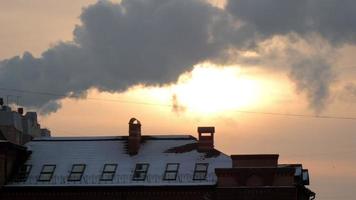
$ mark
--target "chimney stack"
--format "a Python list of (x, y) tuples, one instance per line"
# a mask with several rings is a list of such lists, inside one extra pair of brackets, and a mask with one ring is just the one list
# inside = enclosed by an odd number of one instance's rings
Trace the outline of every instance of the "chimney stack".
[(128, 151), (130, 155), (134, 155), (138, 153), (140, 147), (141, 139), (141, 123), (135, 118), (131, 118), (129, 122), (129, 128), (128, 147)]
[(199, 140), (198, 141), (198, 151), (201, 152), (206, 152), (214, 149), (214, 139), (215, 127), (198, 127)]
[(18, 108), (18, 113), (21, 115), (23, 115), (24, 111), (25, 110), (21, 107)]

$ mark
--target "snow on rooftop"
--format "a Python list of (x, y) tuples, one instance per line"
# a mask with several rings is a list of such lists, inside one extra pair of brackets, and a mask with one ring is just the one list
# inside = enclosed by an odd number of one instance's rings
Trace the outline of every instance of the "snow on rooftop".
[[(167, 150), (182, 147), (198, 142), (195, 137), (185, 135), (153, 136), (143, 136), (144, 141), (141, 145), (137, 155), (132, 156), (127, 153), (127, 137), (59, 137), (37, 138), (25, 145), (33, 152), (25, 164), (32, 166), (26, 181), (22, 182), (11, 182), (6, 186), (103, 186), (149, 186), (172, 185), (212, 185), (216, 184), (215, 168), (227, 168), (232, 166), (231, 158), (223, 153), (209, 155), (208, 157), (206, 153), (200, 153), (195, 149), (189, 149), (183, 152), (173, 152)], [(85, 164), (86, 168), (80, 181), (70, 182), (67, 179), (73, 164)], [(166, 163), (179, 163), (177, 180), (163, 181), (163, 175), (166, 169)], [(133, 181), (132, 178), (137, 163), (149, 163), (146, 179), (143, 181)], [(115, 176), (112, 181), (99, 181), (105, 164), (117, 164)], [(196, 163), (208, 163), (207, 175), (205, 180), (193, 180)], [(46, 165), (56, 165), (51, 181), (37, 181), (42, 169)]]
[[(101, 136), (93, 137), (86, 136), (82, 137), (38, 137), (33, 139), (33, 141), (58, 141), (67, 140), (71, 141), (75, 140), (79, 141), (83, 141), (90, 140), (88, 141), (99, 140), (123, 140), (127, 139), (127, 136)], [(143, 138), (156, 139), (183, 139), (181, 140), (188, 139), (195, 139), (196, 141), (196, 138), (190, 135), (151, 135), (149, 136), (142, 136)]]

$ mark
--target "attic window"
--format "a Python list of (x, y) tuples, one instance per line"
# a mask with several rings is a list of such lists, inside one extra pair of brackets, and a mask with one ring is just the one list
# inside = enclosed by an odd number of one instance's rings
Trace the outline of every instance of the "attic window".
[(206, 178), (208, 167), (208, 163), (196, 163), (193, 177), (193, 180), (205, 180)]
[(164, 175), (163, 180), (176, 180), (179, 167), (179, 163), (169, 163), (166, 165), (166, 169)]
[(116, 172), (117, 166), (117, 164), (105, 164), (103, 170), (100, 180), (103, 181), (112, 181)]
[(25, 182), (27, 179), (29, 175), (32, 168), (32, 165), (22, 165), (19, 169), (18, 173), (14, 181), (17, 182)]
[(38, 181), (50, 181), (52, 177), (56, 167), (56, 165), (43, 165), (41, 172), (38, 178)]
[(144, 181), (146, 177), (149, 166), (149, 164), (145, 163), (140, 163), (136, 164), (136, 165), (132, 180), (137, 181)]
[(69, 176), (68, 177), (68, 181), (80, 181), (85, 170), (86, 166), (85, 164), (74, 164), (73, 166), (72, 164), (72, 169)]

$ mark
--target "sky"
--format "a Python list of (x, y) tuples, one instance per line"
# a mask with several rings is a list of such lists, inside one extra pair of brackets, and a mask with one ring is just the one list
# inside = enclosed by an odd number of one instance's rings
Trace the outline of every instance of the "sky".
[(311, 189), (315, 191), (318, 199), (339, 199), (350, 200), (355, 196), (356, 178), (356, 120), (343, 118), (356, 118), (356, 57), (356, 11), (356, 2), (351, 0), (266, 0), (262, 2), (257, 0), (133, 0), (111, 1), (81, 0), (74, 1), (36, 0), (0, 0), (0, 96), (8, 96), (11, 104), (17, 103), (29, 110), (38, 111), (41, 126), (49, 128), (54, 136), (126, 135), (130, 117), (137, 117), (143, 125), (143, 134), (191, 134), (196, 136), (196, 126), (216, 126), (216, 148), (228, 154), (280, 153), (280, 163), (302, 163), (304, 167), (309, 169), (311, 177)]

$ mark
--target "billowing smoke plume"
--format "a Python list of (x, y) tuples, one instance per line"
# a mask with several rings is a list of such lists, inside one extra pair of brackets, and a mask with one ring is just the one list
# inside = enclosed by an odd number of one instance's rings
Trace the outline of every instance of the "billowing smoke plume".
[[(38, 58), (33, 57), (31, 53), (25, 52), (22, 57), (14, 57), (0, 62), (0, 86), (4, 88), (16, 88), (24, 90), (45, 91), (73, 96), (85, 97), (87, 89), (96, 88), (103, 91), (116, 92), (123, 91), (136, 84), (157, 85), (175, 82), (178, 76), (184, 72), (192, 69), (193, 65), (206, 61), (221, 61), (221, 58), (235, 60), (230, 56), (226, 55), (227, 50), (255, 50), (259, 43), (276, 35), (287, 35), (293, 33), (302, 38), (314, 33), (326, 39), (328, 43), (339, 45), (349, 42), (355, 42), (356, 24), (355, 2), (351, 0), (267, 0), (263, 1), (255, 0), (230, 0), (225, 9), (217, 8), (202, 0), (124, 0), (120, 3), (101, 1), (83, 10), (80, 18), (82, 23), (74, 28), (74, 41), (59, 43), (46, 51)], [(291, 79), (295, 81), (298, 89), (307, 92), (310, 100), (310, 105), (318, 111), (322, 108), (329, 92), (329, 85), (333, 77), (331, 66), (319, 56), (315, 61), (311, 58), (291, 63), (285, 69), (291, 69), (290, 74)], [(27, 96), (24, 102), (25, 106), (39, 108), (46, 113), (54, 111), (60, 107), (58, 100), (64, 96), (47, 95), (49, 96)], [(320, 81), (315, 81), (315, 77), (321, 75)]]
[[(184, 72), (191, 69), (193, 65), (215, 56), (225, 45), (213, 40), (212, 33), (216, 25), (225, 24), (219, 20), (224, 20), (225, 13), (205, 2), (193, 0), (127, 0), (119, 4), (101, 1), (85, 9), (80, 17), (82, 24), (74, 28), (74, 41), (69, 43), (60, 43), (44, 52), (40, 58), (34, 58), (28, 51), (21, 57), (15, 57), (1, 62), (0, 81), (1, 87), (10, 88), (20, 88), (24, 90), (47, 91), (66, 95), (82, 93), (90, 88), (97, 88), (104, 91), (123, 91), (134, 84), (162, 84), (176, 81), (177, 77)], [(59, 105), (56, 100), (64, 97), (52, 96), (28, 96), (24, 102), (26, 106), (43, 107), (44, 111), (56, 110)]]

